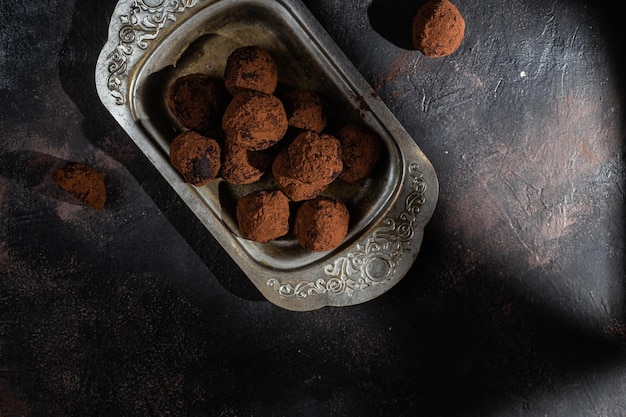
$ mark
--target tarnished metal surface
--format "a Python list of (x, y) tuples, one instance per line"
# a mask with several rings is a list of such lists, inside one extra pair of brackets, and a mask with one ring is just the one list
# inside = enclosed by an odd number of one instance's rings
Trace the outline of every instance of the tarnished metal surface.
[[(144, 0), (140, 2), (120, 1), (115, 8), (109, 29), (109, 37), (98, 59), (95, 76), (99, 96), (105, 106), (212, 235), (219, 242), (265, 297), (274, 304), (290, 310), (305, 311), (327, 306), (347, 306), (371, 300), (394, 286), (408, 271), (420, 250), (424, 228), (434, 211), (438, 196), (438, 181), (431, 163), (385, 105), (310, 13), (298, 0), (265, 1), (195, 0), (169, 2)], [(238, 198), (254, 189), (273, 186), (271, 177), (251, 186), (232, 186), (218, 179), (201, 188), (186, 184), (169, 163), (169, 144), (179, 129), (165, 109), (165, 91), (169, 81), (186, 73), (201, 72), (221, 76), (228, 56), (236, 47), (250, 44), (262, 45), (271, 52), (279, 67), (279, 81), (292, 86), (314, 90), (330, 100), (345, 120), (363, 122), (378, 133), (386, 144), (382, 163), (372, 177), (357, 188), (339, 183), (330, 187), (326, 193), (345, 201), (351, 211), (351, 223), (348, 235), (340, 247), (327, 253), (314, 253), (301, 249), (294, 237), (282, 238), (270, 243), (260, 244), (239, 237), (233, 208)]]

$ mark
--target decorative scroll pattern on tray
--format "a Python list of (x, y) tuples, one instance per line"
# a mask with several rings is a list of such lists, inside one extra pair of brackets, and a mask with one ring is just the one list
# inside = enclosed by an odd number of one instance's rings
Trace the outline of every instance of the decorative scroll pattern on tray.
[(115, 100), (116, 104), (121, 105), (126, 102), (125, 92), (123, 87), (130, 56), (134, 53), (136, 47), (145, 50), (167, 24), (176, 20), (177, 16), (196, 5), (199, 0), (132, 0), (128, 13), (120, 15), (121, 25), (119, 32), (119, 40), (115, 48), (107, 57), (109, 62), (108, 67), (109, 75), (107, 81), (107, 86)]
[(426, 183), (417, 163), (412, 163), (408, 168), (411, 179), (411, 192), (406, 196), (404, 208), (395, 218), (385, 218), (379, 227), (370, 234), (367, 238), (356, 245), (353, 251), (325, 266), (324, 271), (326, 276), (313, 281), (303, 281), (295, 283), (282, 283), (276, 278), (269, 278), (266, 283), (282, 296), (304, 298), (318, 294), (344, 295), (352, 296), (355, 291), (363, 290), (369, 287), (388, 284), (393, 278), (395, 270), (405, 251), (412, 249), (412, 239), (416, 229), (418, 215), (421, 207), (425, 202)]

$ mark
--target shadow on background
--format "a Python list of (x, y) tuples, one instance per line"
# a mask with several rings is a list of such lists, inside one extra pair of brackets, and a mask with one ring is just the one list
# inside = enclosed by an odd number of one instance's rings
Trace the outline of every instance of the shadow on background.
[[(621, 15), (615, 12), (614, 3), (607, 0), (600, 0), (593, 3), (594, 7), (590, 11), (592, 15), (599, 21), (599, 31), (602, 35), (602, 41), (609, 45), (609, 58), (611, 62), (611, 66), (615, 68), (616, 74), (626, 74), (626, 64), (621, 57), (623, 53), (623, 44), (622, 40), (623, 34), (623, 24)], [(622, 76), (615, 77), (619, 86), (619, 97), (623, 99), (626, 98), (626, 77)], [(626, 117), (624, 117), (623, 127), (624, 131), (625, 142), (626, 144)], [(573, 0), (572, 3), (576, 3), (581, 2), (578, 0)]]
[(0, 154), (0, 176), (19, 182), (27, 188), (48, 198), (69, 203), (75, 205), (84, 205), (79, 199), (61, 189), (55, 182), (52, 177), (53, 172), (67, 163), (75, 161), (69, 161), (36, 151), (12, 151)]
[(24, 150), (22, 151), (11, 151), (0, 154), (0, 175), (19, 182), (29, 189), (41, 189), (42, 194), (53, 196), (54, 189), (58, 188), (52, 179), (51, 175), (54, 170), (62, 166), (69, 161), (36, 151)]
[(427, 2), (424, 0), (373, 0), (367, 11), (369, 20), (374, 30), (390, 42), (400, 48), (408, 50), (413, 50), (412, 39), (412, 21), (420, 6)]
[[(601, 375), (614, 369), (626, 369), (626, 328), (619, 319), (612, 325), (606, 323), (595, 326), (577, 320), (564, 311), (556, 298), (553, 306), (535, 297), (532, 290), (522, 286), (524, 281), (542, 280), (550, 283), (550, 271), (526, 271), (522, 268), (515, 268), (515, 263), (492, 258), (471, 266), (460, 261), (465, 255), (454, 243), (444, 241), (445, 232), (436, 229), (437, 219), (432, 227), (426, 227), (425, 241), (429, 243), (423, 247), (417, 261), (394, 295), (393, 304), (399, 307), (399, 314), (414, 317), (415, 327), (407, 330), (406, 340), (421, 340), (432, 345), (432, 363), (425, 363), (423, 368), (416, 368), (414, 373), (420, 381), (416, 385), (423, 402), (423, 411), (436, 412), (444, 415), (516, 415), (515, 406), (521, 399), (528, 404), (554, 397), (555, 393), (565, 395), (570, 388), (580, 385), (580, 375), (593, 375), (599, 378), (582, 391), (594, 390), (593, 385), (603, 379)], [(570, 403), (564, 405), (575, 411), (571, 416), (578, 415), (577, 405), (570, 398)], [(581, 410), (587, 399), (581, 398), (578, 406)], [(619, 393), (622, 388), (615, 384), (615, 391)], [(623, 404), (621, 399), (616, 401), (617, 406)]]

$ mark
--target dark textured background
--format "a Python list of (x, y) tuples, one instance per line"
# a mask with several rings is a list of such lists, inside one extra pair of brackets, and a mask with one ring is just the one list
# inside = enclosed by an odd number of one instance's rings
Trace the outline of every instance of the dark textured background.
[[(116, 1), (13, 0), (0, 4), (0, 416), (537, 416), (626, 416), (625, 214), (624, 73), (619, 14), (604, 2), (586, 1), (495, 0), (454, 2), (467, 21), (466, 36), (459, 50), (447, 58), (429, 59), (409, 47), (410, 19), (420, 1), (388, 0), (304, 0), (309, 8), (381, 97), (434, 164), (440, 180), (440, 200), (414, 267), (399, 284), (379, 298), (358, 306), (293, 313), (265, 302), (104, 109), (95, 92), (93, 72)], [(64, 161), (87, 162), (105, 174), (109, 195), (101, 213), (69, 202), (49, 183), (49, 169)]]

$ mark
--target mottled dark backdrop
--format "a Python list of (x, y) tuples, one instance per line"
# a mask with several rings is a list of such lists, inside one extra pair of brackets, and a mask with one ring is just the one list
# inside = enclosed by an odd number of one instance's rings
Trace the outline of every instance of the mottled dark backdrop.
[[(93, 71), (115, 4), (114, 0), (36, 1), (2, 1), (0, 14), (0, 416), (288, 416), (626, 416), (625, 215), (625, 95), (620, 16), (603, 2), (518, 0), (454, 1), (466, 20), (466, 36), (458, 51), (446, 58), (430, 59), (410, 49), (408, 24), (417, 4), (403, 0), (305, 0), (306, 4), (434, 164), (440, 180), (440, 199), (415, 265), (399, 284), (376, 300), (357, 306), (294, 314), (265, 301), (106, 112), (95, 92)], [(49, 181), (49, 170), (67, 160), (89, 163), (104, 174), (109, 193), (105, 210), (98, 212), (66, 200)]]

